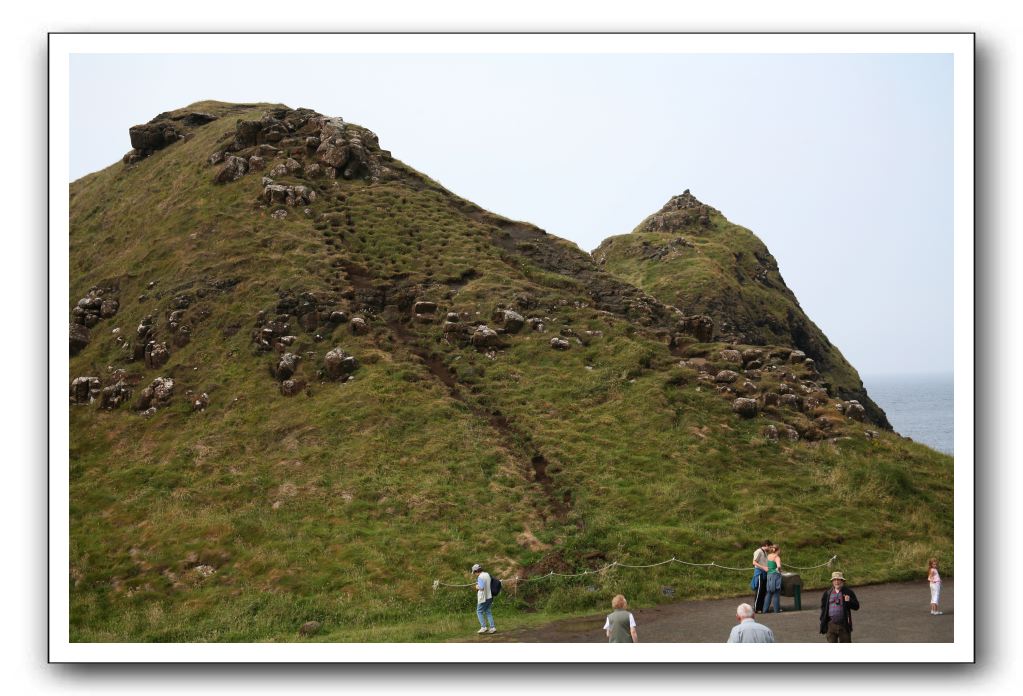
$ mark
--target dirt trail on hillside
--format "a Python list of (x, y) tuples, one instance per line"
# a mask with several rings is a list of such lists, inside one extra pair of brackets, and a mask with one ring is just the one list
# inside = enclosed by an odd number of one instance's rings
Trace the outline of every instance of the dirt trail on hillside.
[[(945, 615), (932, 617), (929, 612), (929, 590), (926, 582), (898, 583), (859, 587), (853, 586), (862, 608), (854, 614), (853, 642), (952, 642), (954, 637), (954, 582), (946, 581), (943, 588), (940, 608)], [(725, 642), (734, 623), (735, 608), (741, 602), (752, 602), (748, 596), (716, 600), (694, 600), (648, 608), (630, 608), (635, 615), (639, 637), (641, 642), (704, 643)], [(465, 640), (480, 640), (504, 642), (607, 642), (602, 628), (606, 613), (560, 621), (537, 628), (520, 629), (483, 636), (467, 636)], [(793, 597), (782, 597), (781, 614), (760, 614), (756, 620), (772, 628), (778, 643), (824, 642), (818, 630), (820, 600), (823, 590), (807, 590), (802, 597), (802, 611), (794, 611)], [(500, 630), (501, 612), (499, 598), (493, 609)]]

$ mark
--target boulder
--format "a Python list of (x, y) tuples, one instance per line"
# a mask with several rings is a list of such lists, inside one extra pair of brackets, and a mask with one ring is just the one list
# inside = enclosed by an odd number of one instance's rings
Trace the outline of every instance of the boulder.
[(745, 418), (752, 418), (756, 416), (759, 410), (758, 402), (754, 399), (746, 398), (736, 398), (732, 404), (732, 411)]
[(306, 384), (304, 381), (287, 379), (282, 382), (280, 386), (280, 393), (284, 396), (295, 396), (305, 388)]
[(775, 441), (779, 440), (779, 433), (777, 427), (772, 424), (765, 427), (763, 431), (764, 437), (770, 440)]
[(498, 333), (485, 325), (480, 325), (475, 329), (470, 338), (470, 342), (474, 347), (481, 348), (497, 347), (500, 343), (500, 339)]
[(429, 301), (416, 301), (413, 306), (413, 314), (432, 314), (436, 312), (438, 308), (436, 303)]
[(790, 393), (781, 395), (780, 400), (780, 405), (798, 410), (802, 410), (803, 400), (800, 396)]
[(254, 155), (248, 158), (248, 171), (261, 171), (266, 165), (265, 159), (262, 156)]
[(303, 636), (308, 636), (313, 635), (319, 631), (321, 627), (321, 623), (317, 621), (308, 621), (303, 623), (299, 630), (299, 634)]
[(798, 431), (791, 427), (785, 427), (784, 432), (785, 436), (791, 441), (798, 441), (800, 437)]
[(326, 353), (324, 362), (326, 374), (332, 379), (345, 379), (359, 368), (359, 364), (355, 357), (348, 354), (340, 347), (336, 347)]
[(264, 187), (263, 196), (263, 200), (268, 204), (283, 204), (291, 206), (307, 205), (316, 199), (316, 193), (311, 189), (305, 186), (290, 186), (278, 184), (269, 184)]
[(214, 176), (214, 182), (218, 184), (223, 184), (235, 181), (245, 175), (249, 169), (249, 164), (247, 160), (232, 155), (225, 158), (223, 163)]
[(780, 401), (780, 395), (776, 393), (772, 392), (768, 392), (763, 395), (764, 397), (764, 406), (777, 406)]
[(184, 135), (172, 122), (159, 120), (154, 122), (129, 127), (129, 136), (132, 147), (144, 156), (150, 154), (154, 151), (162, 149), (178, 141)]
[(750, 362), (762, 360), (763, 350), (750, 348), (743, 350), (741, 354), (742, 362), (748, 367)]
[(145, 411), (159, 407), (166, 406), (169, 402), (172, 395), (173, 395), (174, 383), (173, 379), (162, 377), (158, 377), (147, 387), (141, 392), (139, 401), (136, 406), (136, 410), (141, 411)]
[(506, 333), (516, 333), (521, 330), (525, 323), (525, 319), (515, 311), (507, 309), (500, 309), (494, 312), (493, 319), (503, 326)]
[(543, 319), (536, 317), (532, 317), (527, 319), (527, 323), (531, 329), (538, 332), (543, 333), (545, 329), (545, 325)]
[(557, 337), (553, 337), (550, 341), (550, 345), (553, 349), (560, 350), (568, 350), (570, 347), (570, 342), (562, 338)]
[(119, 308), (119, 304), (118, 300), (110, 298), (112, 299), (104, 299), (101, 304), (99, 312), (101, 318), (110, 318), (116, 315)]
[(788, 357), (788, 363), (793, 364), (803, 363), (806, 358), (806, 354), (802, 351), (797, 350), (791, 352)]
[(307, 331), (312, 332), (316, 330), (319, 325), (319, 313), (316, 311), (310, 311), (300, 316), (298, 322), (301, 327)]
[(715, 382), (720, 383), (731, 384), (738, 380), (739, 374), (731, 370), (720, 370), (715, 377)]
[(298, 365), (300, 359), (298, 355), (286, 351), (272, 367), (272, 374), (277, 380), (282, 381), (290, 379), (294, 374), (297, 369)]
[(147, 368), (154, 369), (158, 369), (167, 363), (170, 357), (170, 351), (165, 343), (159, 343), (151, 341), (146, 344), (144, 352), (144, 361)]
[(130, 399), (132, 394), (132, 389), (130, 385), (122, 380), (116, 383), (106, 387), (101, 390), (100, 399), (100, 408), (107, 410), (111, 410), (116, 408)]
[(742, 363), (742, 354), (737, 350), (732, 349), (720, 350), (719, 359), (725, 362), (738, 363)]
[(311, 179), (324, 176), (324, 169), (318, 163), (312, 163), (305, 166), (303, 170), (303, 177)]
[(147, 341), (153, 332), (154, 330), (154, 324), (155, 318), (151, 315), (146, 315), (136, 329), (136, 335), (140, 341)]
[(358, 335), (362, 335), (368, 333), (369, 329), (369, 326), (366, 320), (362, 317), (357, 316), (352, 318), (350, 324), (350, 328), (353, 334)]
[(857, 401), (851, 400), (843, 403), (844, 409), (841, 411), (848, 417), (861, 422), (866, 420), (866, 413), (865, 408)]
[(346, 312), (338, 310), (330, 312), (329, 321), (335, 324), (339, 324), (347, 322), (348, 316)]
[(71, 356), (77, 355), (91, 340), (91, 335), (88, 328), (82, 324), (74, 323), (69, 323), (69, 347)]
[(89, 404), (100, 394), (100, 380), (96, 377), (84, 376), (73, 379), (70, 385), (69, 396), (71, 404)]

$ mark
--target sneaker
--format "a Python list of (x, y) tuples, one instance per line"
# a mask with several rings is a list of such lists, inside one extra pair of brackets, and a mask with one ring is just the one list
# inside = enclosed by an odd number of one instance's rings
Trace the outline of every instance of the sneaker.
[(490, 627), (488, 631), (486, 632), (491, 633), (491, 634), (496, 632), (496, 627)]
[(482, 634), (487, 632), (487, 628), (485, 627), (481, 627), (477, 633), (480, 634)]
[(936, 616), (939, 615), (943, 615), (943, 612), (941, 611), (937, 611), (932, 613)]

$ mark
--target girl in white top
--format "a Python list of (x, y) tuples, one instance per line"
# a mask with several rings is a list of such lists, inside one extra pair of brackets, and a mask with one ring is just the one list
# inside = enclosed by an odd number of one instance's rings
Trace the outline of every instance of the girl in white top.
[(930, 558), (928, 564), (928, 580), (930, 588), (931, 598), (931, 615), (941, 615), (944, 613), (938, 610), (941, 588), (941, 580), (938, 569), (938, 560), (935, 558)]

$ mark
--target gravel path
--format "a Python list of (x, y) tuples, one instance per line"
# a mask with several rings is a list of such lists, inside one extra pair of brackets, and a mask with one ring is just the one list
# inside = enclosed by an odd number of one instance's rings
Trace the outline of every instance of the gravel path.
[[(929, 612), (929, 590), (926, 582), (898, 583), (859, 587), (852, 585), (862, 606), (853, 616), (855, 642), (952, 642), (954, 629), (954, 583), (947, 580), (943, 586), (940, 609), (945, 613), (941, 616), (931, 616)], [(735, 608), (742, 601), (753, 603), (749, 596), (718, 600), (696, 600), (645, 608), (631, 608), (636, 618), (639, 638), (643, 642), (675, 642), (682, 643), (725, 642), (733, 624)], [(806, 591), (802, 598), (802, 611), (794, 611), (793, 598), (782, 597), (781, 614), (758, 615), (757, 620), (772, 629), (778, 642), (817, 642), (825, 640), (818, 630), (820, 600), (823, 589)], [(606, 613), (587, 617), (559, 621), (538, 628), (520, 629), (466, 639), (511, 642), (606, 642), (602, 629)], [(495, 616), (500, 629), (500, 608), (495, 606)]]

